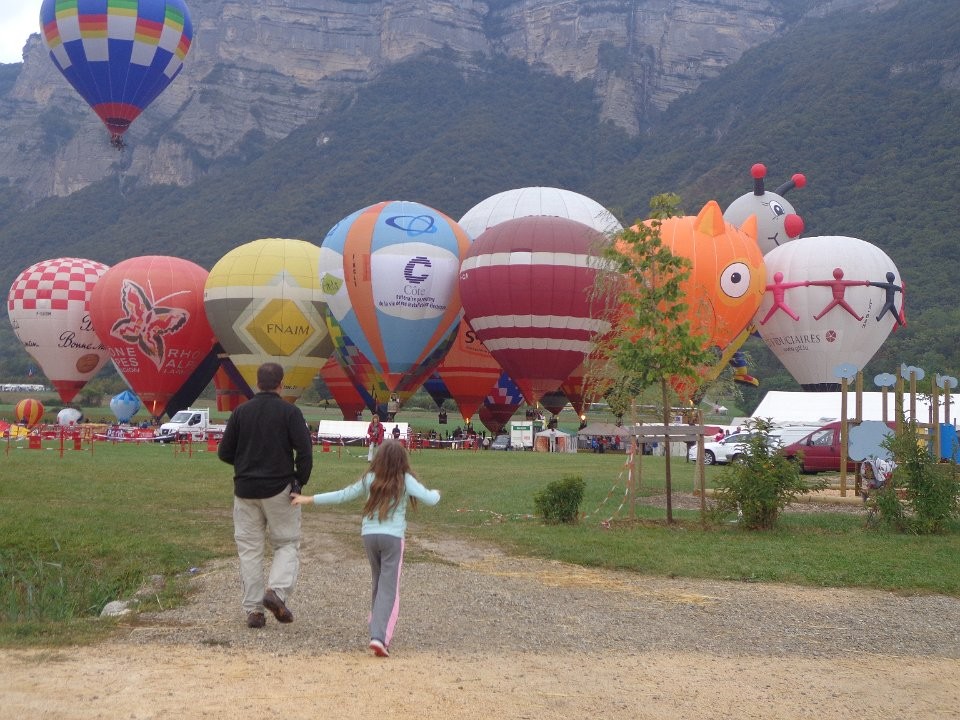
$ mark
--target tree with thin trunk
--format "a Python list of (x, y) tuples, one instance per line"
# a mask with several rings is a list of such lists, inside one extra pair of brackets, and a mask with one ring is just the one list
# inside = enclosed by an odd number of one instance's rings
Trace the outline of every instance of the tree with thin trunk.
[[(694, 332), (687, 317), (687, 307), (681, 284), (689, 275), (692, 266), (688, 259), (674, 255), (661, 241), (660, 231), (663, 220), (679, 215), (679, 197), (673, 194), (662, 194), (652, 198), (650, 219), (621, 232), (605, 251), (607, 263), (598, 284), (607, 289), (617, 282), (619, 304), (615, 312), (618, 330), (609, 348), (611, 395), (623, 403), (624, 398), (637, 398), (647, 388), (659, 385), (664, 426), (670, 425), (671, 417), (671, 378), (680, 378), (698, 382), (701, 368), (712, 361), (713, 355), (707, 348), (706, 338)], [(665, 482), (667, 522), (672, 523), (672, 484), (669, 435), (665, 440)]]

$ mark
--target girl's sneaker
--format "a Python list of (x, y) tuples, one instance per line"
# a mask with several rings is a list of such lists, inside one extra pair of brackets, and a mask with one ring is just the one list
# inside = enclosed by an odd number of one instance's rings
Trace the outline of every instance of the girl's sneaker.
[(389, 657), (389, 653), (385, 645), (379, 640), (375, 639), (371, 639), (369, 644), (369, 648), (376, 656), (381, 657)]

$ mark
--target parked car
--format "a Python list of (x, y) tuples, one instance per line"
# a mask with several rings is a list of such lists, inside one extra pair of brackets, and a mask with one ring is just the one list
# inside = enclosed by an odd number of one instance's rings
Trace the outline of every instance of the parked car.
[(497, 436), (490, 444), (488, 449), (492, 450), (510, 450), (510, 436), (505, 434)]
[[(704, 463), (708, 465), (735, 462), (744, 451), (746, 442), (756, 433), (748, 430), (729, 435), (720, 441), (710, 441), (704, 443)], [(800, 439), (817, 429), (817, 426), (785, 426), (772, 429), (769, 435), (770, 439), (778, 447), (783, 447)], [(688, 452), (688, 459), (692, 461), (696, 460), (696, 447), (694, 446)]]
[[(785, 456), (789, 458), (797, 458), (803, 473), (830, 472), (840, 472), (840, 429), (841, 423), (837, 421), (821, 427), (809, 433), (799, 440), (786, 446), (783, 451)], [(857, 462), (848, 458), (847, 465), (847, 471), (852, 473), (856, 471)], [(893, 429), (896, 425), (891, 422), (887, 425)]]
[[(746, 442), (755, 434), (747, 430), (737, 433), (733, 433), (719, 441), (704, 442), (704, 464), (708, 465), (719, 464), (724, 464), (735, 461), (744, 451)], [(688, 451), (688, 459), (695, 462), (697, 455), (697, 449), (695, 443)]]

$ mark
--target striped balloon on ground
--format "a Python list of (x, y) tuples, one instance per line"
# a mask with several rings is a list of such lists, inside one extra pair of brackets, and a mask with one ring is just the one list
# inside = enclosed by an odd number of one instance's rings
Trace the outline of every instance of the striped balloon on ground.
[(604, 236), (592, 228), (575, 221), (556, 217), (532, 216), (510, 220), (491, 227), (476, 239), (461, 265), (460, 291), (465, 317), (478, 338), (505, 371), (518, 385), (528, 403), (533, 404), (546, 393), (556, 390), (579, 365), (592, 349), (595, 336), (608, 330), (610, 325), (602, 319), (603, 301), (592, 298)]
[(459, 221), (459, 225), (474, 239), (491, 227), (508, 220), (531, 216), (549, 216), (565, 218), (585, 224), (608, 236), (619, 233), (623, 228), (612, 213), (591, 198), (565, 189), (549, 187), (527, 187), (503, 191), (485, 199), (466, 212)]
[(16, 420), (24, 425), (28, 428), (32, 428), (39, 424), (43, 417), (45, 409), (42, 403), (35, 399), (25, 399), (18, 402), (15, 407), (14, 412)]

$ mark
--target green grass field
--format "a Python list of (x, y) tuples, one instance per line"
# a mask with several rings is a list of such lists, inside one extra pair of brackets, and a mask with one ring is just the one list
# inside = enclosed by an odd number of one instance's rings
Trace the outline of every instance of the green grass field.
[[(444, 498), (436, 508), (423, 508), (411, 519), (417, 534), (450, 534), (497, 544), (511, 552), (648, 574), (829, 586), (880, 588), (899, 592), (960, 594), (960, 528), (955, 522), (948, 535), (919, 537), (866, 529), (862, 517), (841, 513), (789, 514), (774, 533), (748, 533), (729, 523), (701, 527), (698, 511), (675, 510), (676, 525), (664, 525), (665, 510), (640, 504), (637, 523), (628, 523), (629, 510), (625, 507), (609, 528), (602, 523), (613, 515), (624, 498), (624, 456), (620, 454), (554, 454), (523, 452), (427, 450), (412, 454), (415, 471), (428, 486), (440, 489)], [(58, 447), (49, 441), (41, 451), (0, 444), (0, 645), (81, 642), (108, 634), (112, 624), (94, 619), (107, 601), (130, 596), (152, 574), (175, 579), (147, 605), (165, 607), (182, 599), (183, 584), (175, 581), (209, 560), (234, 554), (231, 513), (232, 495), (231, 469), (199, 444), (191, 456), (167, 446), (99, 443), (79, 451), (67, 449), (61, 459)], [(547, 526), (534, 517), (533, 496), (552, 480), (573, 475), (582, 476), (588, 486), (582, 508), (587, 517), (577, 526)], [(365, 449), (353, 446), (340, 453), (316, 450), (314, 475), (307, 491), (332, 490), (356, 479), (366, 467)], [(642, 494), (662, 490), (664, 459), (644, 457)], [(673, 462), (674, 490), (691, 492), (695, 466), (679, 458)], [(359, 504), (311, 511), (358, 515)], [(708, 482), (722, 468), (708, 468)]]

